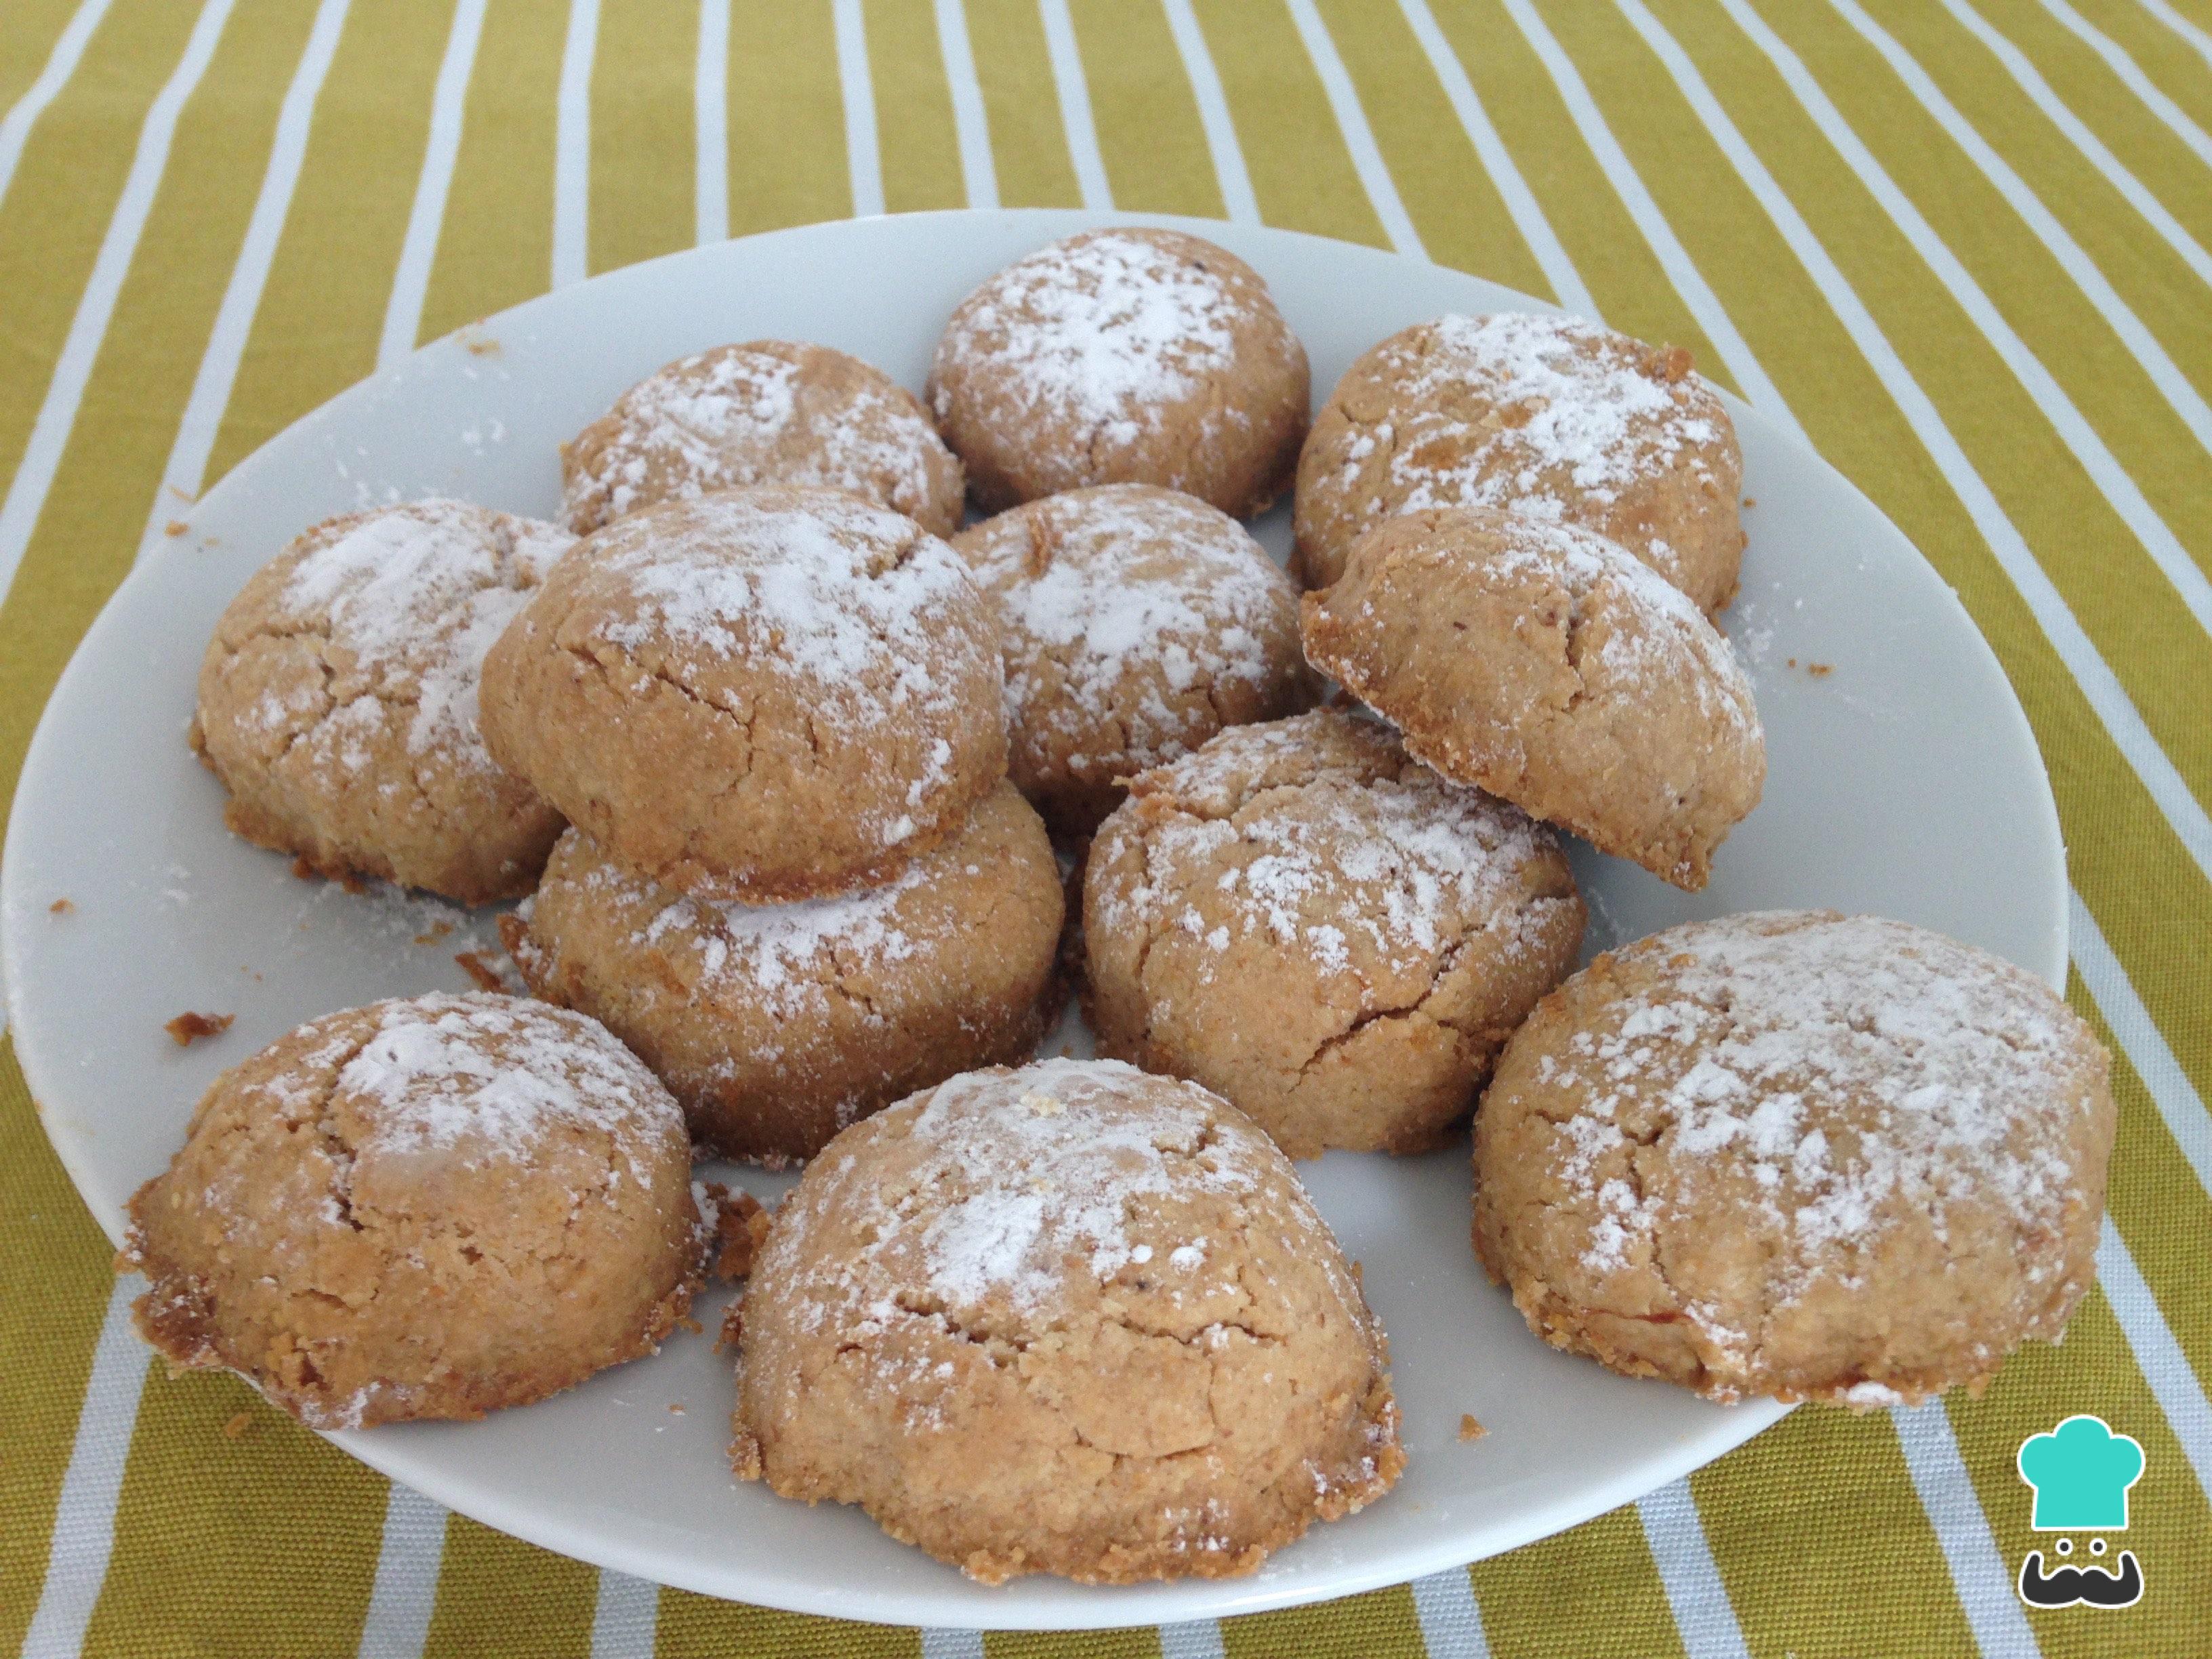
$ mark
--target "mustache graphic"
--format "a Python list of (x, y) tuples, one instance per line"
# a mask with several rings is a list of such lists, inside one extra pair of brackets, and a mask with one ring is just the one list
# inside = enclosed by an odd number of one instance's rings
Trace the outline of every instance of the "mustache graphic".
[(2118, 1572), (2098, 1567), (2062, 1566), (2045, 1576), (2042, 1552), (2032, 1551), (2022, 1564), (2018, 1585), (2019, 1594), (2028, 1604), (2043, 1608), (2055, 1608), (2080, 1603), (2114, 1608), (2133, 1605), (2142, 1595), (2142, 1581), (2138, 1560), (2130, 1550), (2119, 1553)]

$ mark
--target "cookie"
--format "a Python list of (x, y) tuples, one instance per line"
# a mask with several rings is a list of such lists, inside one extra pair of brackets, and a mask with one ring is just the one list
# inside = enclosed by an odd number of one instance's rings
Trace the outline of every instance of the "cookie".
[(959, 1077), (843, 1132), (778, 1210), (741, 1304), (736, 1468), (788, 1498), (858, 1504), (889, 1532), (988, 1583), (1039, 1571), (1096, 1584), (1246, 1573), (1317, 1519), (1334, 1519), (1383, 1495), (1403, 1466), (1383, 1335), (1338, 1246), (1282, 1155), (1243, 1115), (1200, 1088), (1109, 1062), (1053, 1061)]
[(502, 920), (506, 944), (532, 993), (600, 1018), (665, 1081), (684, 1108), (694, 1140), (708, 1153), (775, 1164), (813, 1156), (838, 1130), (921, 1088), (974, 1066), (1026, 1060), (1042, 1036), (1063, 912), (1059, 870), (1042, 823), (1011, 785), (1001, 782), (948, 842), (916, 859), (887, 884), (848, 896), (772, 907), (696, 901), (653, 886), (573, 830), (557, 846), (527, 912)]
[(139, 1331), (175, 1369), (228, 1367), (308, 1426), (330, 1430), (418, 1419), (471, 1419), (565, 1389), (599, 1370), (651, 1352), (686, 1313), (710, 1242), (692, 1195), (689, 1144), (677, 1103), (637, 1060), (591, 1018), (521, 999), (477, 994), (387, 1000), (309, 1021), (217, 1079), (197, 1108), (183, 1149), (132, 1198), (123, 1267), (144, 1273), (151, 1285), (133, 1308)]
[(562, 447), (565, 521), (584, 535), (641, 507), (728, 489), (764, 484), (811, 485), (841, 489), (910, 517), (936, 536), (951, 535), (961, 522), (965, 483), (960, 463), (940, 439), (919, 400), (870, 364), (829, 347), (780, 341), (757, 341), (711, 349), (671, 363), (623, 394), (609, 411)]
[(607, 853), (660, 885), (704, 896), (763, 903), (845, 892), (881, 882), (952, 833), (1006, 770), (1000, 635), (991, 607), (949, 546), (903, 516), (830, 489), (775, 487), (724, 493), (641, 510), (596, 533), (559, 568), (489, 653), (484, 666), (483, 728), (493, 755), (534, 784)]
[(1235, 520), (1192, 496), (1146, 484), (1115, 484), (1071, 492), (1018, 507), (972, 528), (952, 542), (998, 605), (1005, 645), (1011, 776), (1061, 838), (1086, 836), (1120, 800), (1121, 780), (1196, 747), (1224, 726), (1291, 714), (1310, 704), (1313, 690), (1300, 653), (1297, 586)]
[(1314, 1157), (1327, 1146), (1407, 1153), (1435, 1147), (1468, 1112), (1504, 1038), (1576, 963), (1586, 912), (1553, 834), (1504, 801), (1450, 784), (1412, 758), (1379, 725), (1326, 709), (1273, 724), (1231, 727), (1190, 757), (1139, 775), (1091, 848), (1083, 906), (1091, 1018), (1102, 1053), (1202, 1083), (1251, 1115), (1292, 1157)]
[(1765, 774), (1763, 732), (1747, 679), (1725, 639), (1680, 592), (1604, 538), (1576, 526), (1489, 509), (1434, 509), (1390, 520), (1357, 544), (1341, 580), (1323, 593), (1305, 595), (1302, 625), (1308, 659), (1400, 727), (1408, 750), (1449, 777), (1487, 790), (1689, 891), (1705, 887), (1715, 848), (1759, 802)]
[(1741, 459), (1732, 423), (1717, 392), (1691, 372), (1690, 354), (1679, 348), (1654, 347), (1573, 317), (1505, 313), (1485, 317), (1449, 316), (1400, 331), (1356, 360), (1316, 418), (1297, 465), (1295, 567), (1309, 588), (1337, 581), (1355, 540), (1395, 513), (1434, 507), (1508, 507), (1599, 532), (1640, 558), (1711, 614), (1733, 598), (1745, 538), (1741, 525)]
[(1308, 361), (1257, 272), (1223, 248), (1180, 232), (1150, 228), (1087, 231), (1030, 253), (987, 281), (957, 306), (938, 346), (924, 398), (946, 441), (966, 465), (970, 489), (987, 512), (1080, 487), (1114, 483), (1146, 483), (1186, 492), (1241, 518), (1261, 511), (1291, 483), (1308, 418)]
[(221, 617), (200, 669), (191, 745), (228, 791), (225, 820), (234, 833), (333, 878), (386, 879), (475, 905), (528, 892), (563, 825), (558, 811), (526, 783), (494, 763), (478, 732), (479, 670), (487, 650), (574, 542), (553, 526), (454, 501), (434, 500), (335, 518), (307, 532), (252, 577)]
[(1768, 912), (1679, 927), (1598, 958), (1542, 1005), (1510, 1042), (1476, 1118), (1474, 1247), (1545, 1340), (1631, 1375), (1664, 1377), (1723, 1401), (1753, 1395), (1870, 1407), (1919, 1401), (1960, 1384), (1977, 1393), (2007, 1354), (2028, 1338), (2056, 1341), (2092, 1280), (2115, 1116), (2106, 1054), (2083, 1022), (2038, 979), (1986, 953), (1905, 923), (1826, 912)]

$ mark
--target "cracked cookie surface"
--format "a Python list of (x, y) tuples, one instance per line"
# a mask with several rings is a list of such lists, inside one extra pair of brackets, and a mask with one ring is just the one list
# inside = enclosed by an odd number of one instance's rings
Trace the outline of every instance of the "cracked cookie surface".
[(1449, 782), (1409, 757), (1384, 727), (1345, 713), (1322, 709), (1282, 721), (1231, 728), (1192, 755), (1133, 780), (1130, 798), (1102, 827), (1087, 863), (1084, 915), (1091, 1020), (1102, 1053), (1205, 1084), (1250, 1115), (1294, 1157), (1313, 1157), (1328, 1146), (1407, 1152), (1432, 1149), (1467, 1115), (1499, 1048), (1526, 1012), (1573, 967), (1585, 909), (1555, 836), (1509, 804)]
[(955, 538), (953, 544), (997, 605), (1005, 641), (1011, 776), (1060, 837), (1087, 836), (1121, 799), (1120, 781), (1194, 749), (1225, 726), (1289, 715), (1310, 703), (1312, 689), (1298, 642), (1297, 588), (1235, 520), (1189, 495), (1147, 484), (1116, 484), (1068, 492), (1010, 510)]
[(1599, 957), (1538, 1008), (1509, 1045), (1476, 1119), (1474, 1247), (1539, 1335), (1630, 1375), (1664, 1377), (1725, 1401), (1753, 1395), (1829, 1401), (1860, 1409), (1920, 1401), (1960, 1384), (1976, 1392), (2023, 1340), (2056, 1340), (2092, 1280), (2115, 1116), (2106, 1054), (2085, 1024), (2033, 975), (1937, 933), (1893, 921), (1804, 911), (1757, 913), (1677, 927)]
[(689, 1142), (678, 1104), (643, 1066), (592, 1019), (522, 999), (478, 994), (388, 1000), (309, 1021), (219, 1078), (197, 1108), (182, 1150), (132, 1198), (123, 1267), (143, 1272), (151, 1284), (133, 1310), (140, 1332), (176, 1368), (229, 1367), (309, 1427), (330, 1429), (417, 1419), (468, 1419), (543, 1397), (653, 1349), (688, 1310), (710, 1241), (692, 1197)]
[(1712, 614), (1734, 597), (1745, 537), (1741, 526), (1741, 458), (1731, 422), (1717, 392), (1692, 373), (1686, 349), (1651, 346), (1574, 317), (1504, 313), (1483, 317), (1449, 316), (1400, 331), (1371, 349), (1352, 365), (1316, 418), (1297, 465), (1295, 569), (1316, 590), (1338, 580), (1354, 541), (1390, 515), (1429, 507), (1506, 507), (1595, 530), (1619, 543)]
[(586, 534), (631, 512), (670, 499), (691, 499), (711, 491), (764, 484), (811, 485), (841, 489), (912, 518), (933, 534), (948, 536), (959, 527), (964, 496), (963, 471), (915, 397), (866, 362), (820, 345), (768, 340), (721, 347), (671, 363), (623, 394), (607, 413), (562, 447), (565, 520), (578, 534)]
[(434, 500), (339, 517), (309, 530), (252, 578), (221, 617), (201, 667), (191, 743), (228, 790), (226, 823), (254, 844), (293, 854), (325, 875), (386, 879), (476, 904), (527, 893), (562, 826), (560, 814), (534, 788), (494, 763), (479, 733), (479, 675), (485, 653), (574, 540), (556, 526), (455, 501)]
[(953, 836), (882, 886), (839, 897), (761, 907), (695, 900), (653, 885), (573, 830), (558, 844), (527, 910), (502, 921), (502, 935), (532, 993), (600, 1018), (668, 1085), (685, 1109), (695, 1142), (715, 1154), (776, 1164), (811, 1157), (844, 1127), (960, 1071), (1028, 1059), (1042, 1033), (1064, 909), (1059, 870), (1042, 823), (1011, 784), (1000, 782)]
[(1262, 511), (1290, 483), (1307, 423), (1310, 376), (1307, 358), (1256, 271), (1220, 246), (1177, 231), (1143, 228), (1086, 231), (1026, 255), (983, 283), (957, 307), (937, 347), (924, 398), (946, 441), (964, 462), (975, 500), (988, 512), (1076, 488), (1113, 483), (1147, 483), (1187, 492), (1240, 518)]
[(1108, 1061), (1054, 1061), (960, 1076), (844, 1132), (777, 1211), (740, 1310), (737, 1468), (790, 1498), (858, 1503), (889, 1532), (990, 1583), (1037, 1571), (1097, 1583), (1250, 1572), (1272, 1549), (1386, 1492), (1403, 1465), (1384, 1338), (1334, 1240), (1279, 1150), (1243, 1115), (1201, 1088)]
[(990, 606), (951, 548), (903, 516), (830, 489), (775, 487), (730, 491), (635, 512), (578, 544), (485, 659), (483, 724), (492, 754), (537, 787), (597, 843), (658, 884), (702, 896), (762, 903), (847, 892), (882, 882), (954, 831), (1006, 770), (1000, 634)]
[(1362, 538), (1336, 586), (1304, 597), (1302, 627), (1308, 659), (1400, 727), (1407, 750), (1451, 778), (1489, 791), (1687, 890), (1705, 885), (1714, 849), (1760, 799), (1765, 767), (1763, 732), (1748, 683), (1728, 641), (1680, 592), (1599, 534), (1512, 513), (1465, 507), (1407, 513)]

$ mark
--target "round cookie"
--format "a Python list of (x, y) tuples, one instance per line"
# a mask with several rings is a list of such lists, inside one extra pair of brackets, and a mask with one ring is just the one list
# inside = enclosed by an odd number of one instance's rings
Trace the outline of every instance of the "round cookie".
[(2085, 1024), (2037, 978), (1984, 952), (1905, 923), (1825, 912), (1765, 912), (1679, 927), (1600, 957), (1542, 1004), (1510, 1043), (1476, 1119), (1474, 1244), (1538, 1334), (1628, 1374), (1664, 1377), (1723, 1401), (1758, 1395), (1871, 1407), (1923, 1400), (1960, 1383), (1978, 1393), (2008, 1352), (2029, 1337), (2055, 1341), (2092, 1280), (2115, 1116), (2106, 1055)]
[(1061, 837), (1088, 836), (1121, 799), (1121, 780), (1194, 749), (1224, 726), (1289, 715), (1310, 703), (1313, 690), (1300, 651), (1297, 586), (1235, 520), (1192, 496), (1146, 484), (1115, 484), (1071, 492), (1018, 507), (970, 529), (952, 543), (998, 604), (1005, 644), (1011, 776)]
[(1091, 851), (1083, 907), (1091, 1018), (1102, 1053), (1202, 1083), (1249, 1113), (1293, 1157), (1314, 1157), (1327, 1146), (1407, 1153), (1433, 1148), (1465, 1117), (1507, 1036), (1576, 963), (1586, 912), (1554, 836), (1502, 800), (1450, 784), (1416, 762), (1378, 724), (1324, 709), (1273, 724), (1231, 727), (1193, 755), (1134, 779), (1129, 800), (1104, 823)]
[(758, 903), (830, 895), (879, 883), (952, 833), (1006, 770), (1003, 684), (997, 621), (956, 553), (905, 517), (833, 490), (777, 487), (726, 492), (634, 513), (591, 538), (556, 571), (487, 656), (482, 722), (492, 754), (534, 783), (607, 853), (660, 884), (701, 896)]
[(1431, 509), (1396, 517), (1361, 539), (1337, 585), (1304, 598), (1303, 634), (1309, 659), (1400, 727), (1407, 749), (1449, 777), (1489, 791), (1689, 891), (1706, 884), (1714, 849), (1759, 800), (1765, 776), (1764, 736), (1749, 685), (1728, 641), (1678, 590), (1613, 544), (1580, 527), (1490, 509)]
[(1577, 318), (1504, 313), (1485, 317), (1449, 316), (1394, 334), (1354, 362), (1315, 420), (1297, 466), (1295, 566), (1308, 587), (1324, 588), (1340, 578), (1353, 542), (1390, 514), (1431, 507), (1509, 507), (1595, 530), (1623, 545), (1712, 614), (1734, 597), (1745, 537), (1741, 526), (1741, 459), (1732, 423), (1717, 392), (1692, 374), (1687, 350), (1648, 345)]
[(486, 651), (574, 542), (555, 526), (455, 501), (434, 500), (334, 518), (307, 532), (252, 578), (221, 617), (202, 664), (190, 742), (229, 792), (225, 822), (248, 842), (296, 856), (329, 877), (384, 878), (474, 905), (529, 891), (562, 823), (559, 813), (524, 781), (504, 771), (489, 756), (478, 730), (478, 676)]
[(641, 507), (722, 489), (763, 484), (811, 485), (841, 489), (907, 515), (935, 535), (950, 536), (961, 524), (964, 489), (963, 471), (915, 398), (872, 365), (830, 347), (779, 341), (757, 341), (711, 349), (671, 363), (623, 394), (609, 411), (562, 447), (566, 523), (584, 535)]
[(1243, 1115), (1199, 1087), (1108, 1062), (1053, 1061), (961, 1076), (843, 1132), (778, 1210), (741, 1304), (737, 1470), (793, 1498), (858, 1503), (890, 1533), (989, 1583), (1040, 1571), (1097, 1584), (1250, 1572), (1273, 1548), (1382, 1495), (1404, 1466), (1383, 1335), (1338, 1246), (1282, 1155)]
[(987, 512), (1087, 485), (1146, 482), (1185, 492), (1240, 518), (1260, 512), (1290, 483), (1308, 420), (1308, 361), (1257, 272), (1223, 248), (1179, 231), (1134, 227), (1085, 232), (1029, 254), (984, 283), (957, 307), (939, 343), (924, 398), (946, 441), (966, 465), (970, 489)]
[(565, 1389), (599, 1370), (652, 1351), (687, 1311), (709, 1243), (690, 1188), (690, 1148), (679, 1109), (659, 1082), (594, 1020), (522, 999), (477, 994), (388, 1000), (311, 1020), (219, 1078), (198, 1106), (182, 1150), (132, 1198), (123, 1263), (152, 1281), (133, 1310), (140, 1331), (174, 1368), (229, 1367), (308, 1426), (329, 1430), (417, 1419), (471, 1419)]
[(562, 839), (527, 913), (502, 920), (507, 945), (533, 994), (599, 1018), (662, 1079), (685, 1109), (694, 1141), (710, 1153), (775, 1164), (811, 1157), (840, 1130), (872, 1112), (964, 1069), (1028, 1059), (1042, 1034), (1064, 908), (1058, 867), (1042, 823), (1010, 784), (1001, 782), (948, 842), (916, 859), (887, 884), (842, 897), (774, 906), (730, 905), (680, 896), (635, 876), (574, 830)]

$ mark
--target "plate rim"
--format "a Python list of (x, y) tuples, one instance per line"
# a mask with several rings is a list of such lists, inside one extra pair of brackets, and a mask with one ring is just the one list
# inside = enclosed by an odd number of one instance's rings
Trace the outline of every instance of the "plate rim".
[[(1000, 1601), (1004, 1617), (978, 1619), (972, 1606), (950, 1604), (974, 1586), (881, 1590), (854, 1585), (860, 1609), (833, 1607), (805, 1592), (781, 1598), (774, 1582), (748, 1585), (742, 1595), (669, 1568), (650, 1545), (621, 1534), (575, 1536), (461, 1476), (448, 1479), (434, 1456), (410, 1455), (407, 1440), (377, 1441), (372, 1431), (339, 1431), (321, 1437), (380, 1473), (483, 1523), (575, 1559), (721, 1599), (872, 1624), (1048, 1630), (1130, 1628), (1190, 1618), (1232, 1616), (1336, 1600), (1468, 1563), (1454, 1543), (1397, 1550), (1365, 1566), (1332, 1565), (1322, 1588), (1297, 1577), (1183, 1580), (1123, 1587), (1088, 1587), (1065, 1599)], [(536, 295), (431, 340), (293, 420), (231, 467), (183, 515), (187, 525), (211, 502), (253, 487), (257, 465), (269, 452), (295, 447), (429, 368), (437, 356), (465, 348), (470, 333), (530, 326), (532, 314), (572, 301), (579, 289), (615, 290), (653, 271), (736, 245), (869, 236), (880, 226), (922, 221), (1034, 224), (1039, 242), (1092, 227), (1158, 226), (1212, 239), (1227, 230), (1266, 240), (1316, 245), (1394, 264), (1432, 264), (1410, 255), (1297, 230), (1170, 214), (1078, 209), (948, 209), (822, 221), (670, 252)], [(24, 754), (0, 859), (0, 979), (5, 981), (9, 1033), (34, 1104), (62, 1060), (25, 1045), (27, 996), (19, 945), (31, 909), (15, 854), (30, 817), (30, 787), (62, 741), (54, 716), (125, 597), (159, 568), (142, 558), (108, 595), (50, 690)], [(2016, 688), (1978, 625), (1919, 547), (1803, 434), (1717, 386), (1735, 422), (1813, 464), (1891, 527), (1950, 600), (2005, 696), (2011, 744), (2033, 759), (2042, 843), (2055, 854), (2055, 892), (2040, 896), (2056, 919), (2049, 959), (2026, 966), (2063, 992), (2070, 919), (2063, 840), (2048, 769)], [(1726, 1432), (1663, 1450), (1571, 1500), (1528, 1506), (1474, 1561), (1513, 1551), (1632, 1502), (1739, 1448), (1793, 1407), (1756, 1399), (1731, 1407)], [(40, 1107), (40, 1129), (96, 1223), (119, 1243), (121, 1212), (94, 1194), (100, 1184), (73, 1137), (55, 1137)], [(1475, 274), (1443, 267), (1506, 294), (1531, 311), (1558, 313), (1562, 307)], [(927, 1616), (932, 1602), (946, 1603), (941, 1622)], [(1190, 1601), (1193, 1607), (1160, 1607), (1161, 1600)], [(888, 1596), (910, 1610), (876, 1608)]]

